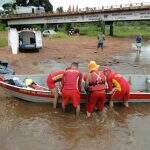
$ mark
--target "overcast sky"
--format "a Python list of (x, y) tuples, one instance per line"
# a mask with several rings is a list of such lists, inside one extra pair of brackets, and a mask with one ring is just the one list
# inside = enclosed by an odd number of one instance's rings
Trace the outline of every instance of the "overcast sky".
[(88, 6), (89, 7), (98, 7), (102, 5), (114, 5), (123, 4), (134, 3), (149, 2), (150, 2), (150, 0), (51, 0), (49, 1), (53, 4), (54, 8), (55, 9), (60, 6), (63, 6), (65, 10), (66, 9), (67, 9), (69, 5), (77, 5), (80, 7), (78, 8), (83, 8)]
[[(50, 1), (54, 7), (55, 10), (58, 7), (63, 6), (64, 9), (67, 10), (70, 4), (71, 5), (76, 5), (74, 6), (78, 5), (80, 7), (78, 8), (83, 8), (88, 6), (89, 7), (98, 7), (102, 5), (116, 5), (121, 4), (134, 3), (149, 2), (150, 2), (150, 0), (50, 0)], [(12, 0), (0, 0), (0, 7), (1, 7), (3, 3), (8, 2), (14, 1)]]

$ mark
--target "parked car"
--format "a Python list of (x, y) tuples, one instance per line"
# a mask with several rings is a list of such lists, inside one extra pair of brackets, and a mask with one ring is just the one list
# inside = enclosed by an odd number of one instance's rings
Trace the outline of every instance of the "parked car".
[(43, 34), (44, 37), (48, 36), (52, 36), (56, 34), (58, 34), (53, 30), (45, 30), (44, 29)]
[(75, 28), (72, 28), (68, 30), (68, 34), (71, 36), (72, 35), (79, 35), (80, 33), (79, 29)]

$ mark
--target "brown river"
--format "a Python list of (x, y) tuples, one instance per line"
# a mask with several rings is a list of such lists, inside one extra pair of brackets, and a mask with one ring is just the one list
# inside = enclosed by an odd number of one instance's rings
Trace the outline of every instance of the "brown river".
[(150, 108), (150, 104), (130, 104), (130, 108), (126, 109), (121, 106), (115, 106), (113, 111), (108, 109), (104, 120), (102, 117), (95, 113), (94, 113), (92, 118), (88, 120), (85, 117), (85, 108), (83, 105), (79, 119), (77, 121), (75, 118), (74, 112), (69, 109), (67, 113), (62, 113), (60, 107), (57, 109), (58, 113), (53, 113), (51, 104), (38, 104), (21, 101), (17, 99), (1, 97), (0, 104), (0, 150), (49, 150), (98, 150), (133, 150), (131, 149), (140, 150), (149, 150), (150, 144)]
[[(79, 119), (75, 119), (74, 111), (70, 109), (65, 113), (62, 113), (60, 106), (55, 114), (52, 110), (52, 105), (48, 104), (41, 104), (31, 103), (23, 101), (13, 98), (6, 98), (0, 90), (0, 150), (150, 150), (150, 103), (130, 104), (129, 108), (127, 109), (121, 106), (116, 106), (111, 111), (108, 107), (106, 114), (106, 116), (103, 120), (97, 113), (94, 113), (92, 118), (87, 120), (85, 117), (85, 106), (82, 106), (81, 113)], [(149, 69), (150, 60), (149, 56), (143, 52), (138, 60), (138, 65), (140, 62), (143, 66), (137, 69), (137, 61), (135, 62), (136, 57), (135, 53), (131, 54), (126, 57), (122, 57), (116, 58), (124, 62), (124, 58), (129, 63), (121, 63), (117, 65), (111, 67), (115, 69), (123, 66), (127, 66), (121, 70), (127, 70), (131, 73), (142, 73), (147, 74), (150, 72)], [(148, 50), (149, 53), (149, 48), (144, 51)]]

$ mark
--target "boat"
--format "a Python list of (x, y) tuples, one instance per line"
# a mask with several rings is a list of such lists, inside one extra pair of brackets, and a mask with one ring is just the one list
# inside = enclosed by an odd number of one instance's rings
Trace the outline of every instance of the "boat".
[[(25, 87), (21, 87), (14, 85), (12, 85), (8, 83), (4, 80), (0, 80), (0, 89), (4, 91), (7, 95), (8, 96), (10, 96), (18, 98), (21, 100), (22, 100), (39, 103), (53, 103), (54, 97), (48, 89), (46, 84), (47, 76), (48, 75), (6, 75), (5, 78), (6, 80), (11, 79), (15, 77), (20, 79), (22, 82), (26, 79), (29, 78), (31, 79), (41, 87), (43, 87), (43, 89), (42, 90)], [(150, 102), (150, 75), (124, 75), (125, 78), (129, 81), (131, 85), (131, 89), (130, 98), (129, 102)], [(81, 99), (81, 103), (85, 103), (87, 100), (87, 96), (86, 92), (82, 86)], [(61, 98), (60, 97), (59, 102), (61, 102)], [(59, 87), (59, 84), (56, 86)], [(108, 97), (111, 95), (107, 95)], [(117, 101), (115, 102), (119, 102), (121, 101)]]

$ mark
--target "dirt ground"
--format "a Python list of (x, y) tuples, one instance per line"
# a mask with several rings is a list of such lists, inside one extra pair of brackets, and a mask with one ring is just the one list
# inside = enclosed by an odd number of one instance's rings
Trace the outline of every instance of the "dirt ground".
[(2, 48), (0, 48), (0, 60), (4, 60), (8, 61), (17, 74), (32, 74), (43, 73), (40, 68), (39, 70), (39, 64), (44, 61), (53, 60), (57, 62), (65, 64), (66, 62), (70, 63), (74, 61), (82, 62), (87, 63), (91, 60), (95, 60), (98, 64), (103, 65), (108, 65), (114, 63), (119, 63), (113, 57), (116, 55), (120, 55), (127, 54), (131, 49), (131, 44), (133, 41), (133, 39), (125, 38), (106, 37), (104, 51), (99, 50), (98, 54), (93, 52), (96, 50), (97, 43), (97, 39), (93, 37), (89, 37), (81, 36), (78, 37), (72, 37), (69, 39), (55, 39), (43, 38), (43, 43), (44, 47), (38, 52), (33, 52), (33, 51), (26, 53), (20, 52), (16, 55), (12, 54), (8, 47)]

